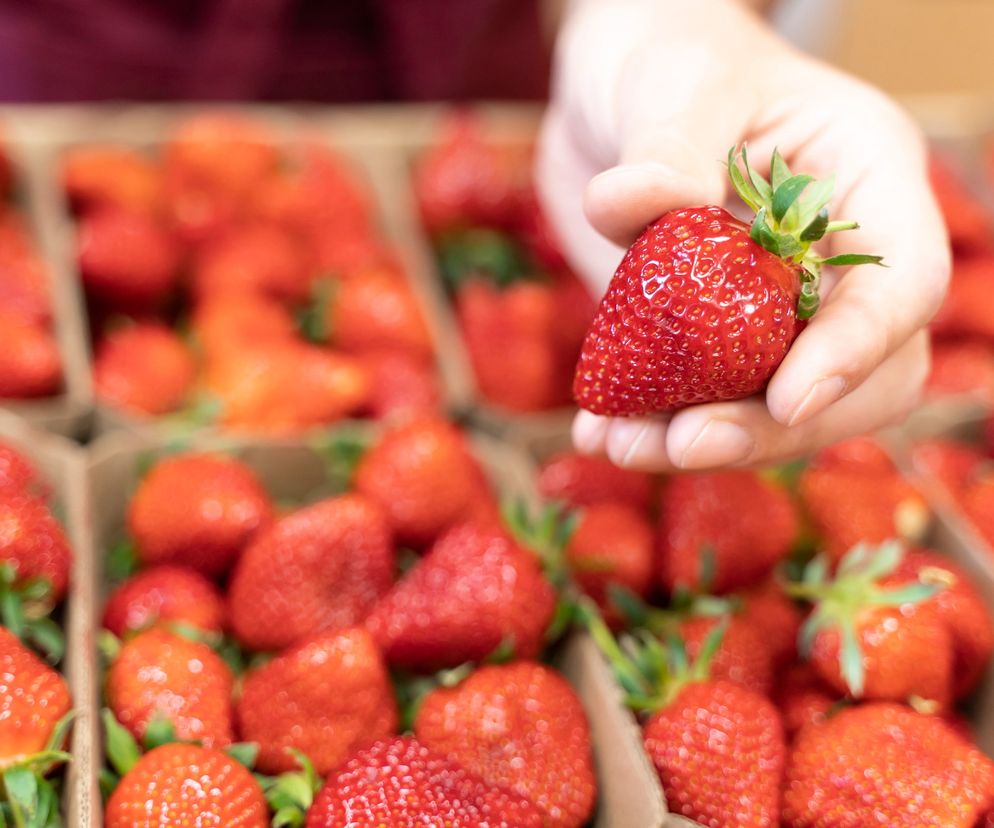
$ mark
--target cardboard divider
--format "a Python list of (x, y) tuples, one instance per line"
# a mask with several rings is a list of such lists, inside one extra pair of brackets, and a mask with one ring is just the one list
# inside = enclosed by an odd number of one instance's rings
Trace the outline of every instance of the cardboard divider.
[(50, 487), (74, 555), (69, 591), (62, 610), (67, 652), (60, 668), (67, 679), (75, 713), (69, 745), (72, 761), (66, 766), (62, 805), (65, 825), (74, 828), (96, 828), (99, 824), (100, 800), (96, 776), (100, 765), (97, 735), (96, 693), (94, 572), (89, 520), (90, 511), (86, 483), (86, 462), (83, 450), (61, 437), (41, 432), (8, 413), (0, 412), (0, 439), (13, 445), (34, 463)]
[[(665, 812), (658, 782), (642, 748), (640, 735), (631, 714), (623, 707), (618, 690), (601, 656), (587, 636), (578, 634), (563, 644), (552, 660), (577, 689), (590, 721), (599, 790), (598, 807), (591, 828), (664, 828)], [(127, 502), (139, 481), (142, 465), (156, 455), (175, 450), (176, 446), (153, 434), (119, 433), (102, 436), (90, 446), (87, 476), (91, 500), (90, 545), (95, 551), (92, 570), (98, 584), (97, 595), (101, 601), (107, 585), (104, 575), (104, 554), (124, 533)], [(255, 441), (199, 435), (188, 441), (191, 449), (228, 451), (246, 462), (258, 473), (268, 491), (276, 500), (305, 501), (328, 495), (327, 465), (318, 451), (298, 441)], [(472, 435), (472, 448), (500, 495), (534, 502), (531, 468), (522, 453), (485, 435)], [(375, 425), (351, 422), (348, 427), (370, 435), (376, 433)], [(93, 767), (99, 767), (99, 751)]]

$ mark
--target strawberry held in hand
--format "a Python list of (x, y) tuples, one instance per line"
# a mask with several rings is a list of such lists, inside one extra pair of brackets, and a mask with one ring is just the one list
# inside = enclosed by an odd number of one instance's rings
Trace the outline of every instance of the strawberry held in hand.
[(668, 212), (650, 225), (629, 249), (618, 268), (588, 332), (574, 378), (574, 397), (581, 407), (600, 415), (625, 416), (675, 410), (701, 403), (740, 399), (761, 392), (785, 356), (803, 324), (818, 309), (820, 266), (880, 263), (880, 257), (856, 254), (819, 258), (810, 246), (828, 233), (856, 228), (854, 221), (829, 221), (826, 205), (832, 196), (833, 179), (817, 182), (809, 175), (793, 175), (777, 151), (772, 158), (772, 185), (750, 168), (743, 148), (744, 175), (733, 147), (728, 158), (729, 175), (738, 194), (757, 214), (750, 226), (718, 206), (693, 207)]

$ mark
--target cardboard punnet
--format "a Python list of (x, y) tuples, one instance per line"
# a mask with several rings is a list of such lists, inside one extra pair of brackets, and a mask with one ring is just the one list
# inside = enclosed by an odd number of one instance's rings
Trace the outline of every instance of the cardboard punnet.
[(71, 692), (75, 714), (69, 748), (73, 760), (66, 766), (62, 808), (66, 825), (75, 828), (93, 828), (97, 823), (100, 799), (97, 784), (97, 772), (100, 765), (96, 735), (96, 672), (94, 652), (94, 587), (85, 458), (81, 449), (63, 438), (36, 430), (23, 421), (5, 412), (0, 412), (0, 439), (13, 445), (33, 462), (49, 485), (74, 554), (70, 585), (62, 612), (67, 652), (60, 667), (66, 678)]
[[(575, 636), (558, 651), (555, 662), (577, 689), (590, 721), (599, 788), (598, 810), (592, 828), (662, 828), (666, 823), (661, 791), (643, 750), (635, 722), (621, 702), (620, 693), (598, 652), (586, 636)], [(140, 479), (141, 467), (152, 457), (174, 450), (175, 446), (152, 434), (122, 433), (103, 435), (90, 448), (87, 475), (91, 501), (90, 546), (95, 550), (93, 572), (98, 581), (98, 598), (105, 591), (104, 552), (124, 534), (127, 501)], [(241, 458), (255, 470), (276, 500), (305, 501), (329, 494), (327, 465), (319, 451), (295, 441), (250, 441), (201, 435), (190, 439), (189, 448), (227, 451)], [(513, 448), (483, 435), (474, 435), (472, 445), (495, 487), (505, 496), (533, 500), (531, 470), (525, 458)], [(373, 434), (376, 428), (367, 424), (349, 424), (354, 428)]]

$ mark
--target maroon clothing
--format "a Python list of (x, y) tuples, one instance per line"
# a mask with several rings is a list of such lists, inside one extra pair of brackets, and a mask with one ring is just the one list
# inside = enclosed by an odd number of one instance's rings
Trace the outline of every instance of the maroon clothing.
[(535, 98), (545, 96), (549, 53), (539, 26), (539, 0), (84, 0), (0, 0), (0, 101), (62, 101), (120, 99), (159, 100), (294, 100), (336, 101), (501, 98)]

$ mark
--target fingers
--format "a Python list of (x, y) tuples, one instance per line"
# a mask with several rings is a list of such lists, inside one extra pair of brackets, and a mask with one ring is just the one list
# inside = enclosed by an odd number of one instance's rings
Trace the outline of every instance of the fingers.
[(578, 450), (588, 453), (604, 453), (619, 466), (650, 471), (699, 470), (760, 465), (805, 455), (837, 441), (883, 427), (905, 416), (919, 399), (929, 366), (927, 334), (919, 332), (880, 366), (868, 380), (838, 402), (800, 424), (788, 428), (772, 417), (762, 398), (691, 407), (666, 418), (611, 419), (580, 412), (574, 424), (574, 442)]
[[(874, 142), (879, 142), (877, 152), (870, 146), (859, 167), (841, 171), (844, 197), (832, 217), (859, 220), (861, 228), (834, 237), (832, 253), (855, 252), (883, 255), (887, 268), (864, 265), (848, 270), (788, 353), (770, 384), (766, 397), (771, 416), (782, 425), (797, 425), (816, 416), (845, 395), (852, 393), (892, 354), (927, 323), (942, 301), (948, 283), (950, 264), (946, 231), (928, 183), (924, 152), (914, 127), (884, 99), (872, 98), (866, 118), (874, 116)], [(844, 180), (845, 175), (853, 177), (846, 194)]]

